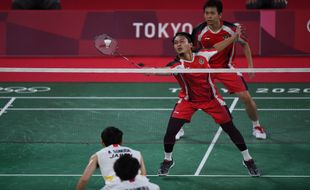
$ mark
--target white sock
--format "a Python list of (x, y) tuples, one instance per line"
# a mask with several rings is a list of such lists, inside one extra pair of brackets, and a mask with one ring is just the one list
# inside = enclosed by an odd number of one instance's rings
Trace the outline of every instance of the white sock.
[(260, 126), (259, 120), (255, 121), (252, 121), (253, 127), (253, 128), (257, 126)]
[(252, 158), (249, 153), (247, 148), (246, 150), (245, 150), (241, 152), (243, 156), (244, 161), (247, 161), (252, 159)]
[(172, 152), (170, 153), (166, 153), (165, 151), (164, 155), (165, 153), (165, 158), (163, 159), (170, 161), (172, 160)]

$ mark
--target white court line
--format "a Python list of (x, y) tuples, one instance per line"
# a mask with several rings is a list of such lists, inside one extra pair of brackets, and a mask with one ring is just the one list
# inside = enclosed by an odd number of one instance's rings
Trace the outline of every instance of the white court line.
[[(100, 96), (94, 97), (82, 97), (84, 96), (78, 97), (56, 97), (58, 96), (52, 97), (54, 96), (50, 97), (38, 96), (37, 97), (33, 96), (29, 97), (25, 96), (16, 97), (16, 98), (21, 99), (96, 99), (94, 100), (99, 99), (116, 100), (133, 100), (131, 99), (142, 100), (144, 99), (149, 100), (153, 100), (160, 99), (158, 100), (167, 99), (178, 99), (178, 97), (177, 96), (169, 97), (98, 97)], [(10, 98), (12, 97), (5, 96), (1, 97), (0, 95), (0, 98)]]
[[(169, 178), (169, 176), (172, 177), (202, 177), (219, 178), (250, 178), (254, 178), (248, 175), (219, 175), (215, 174), (215, 175), (210, 174), (208, 175), (197, 175), (199, 176), (193, 175), (168, 175)], [(262, 178), (310, 178), (310, 175), (263, 175), (259, 177)], [(148, 175), (146, 176), (153, 177), (157, 177), (155, 176), (161, 177), (157, 175)], [(165, 177), (167, 177), (166, 175)]]
[(0, 116), (5, 112), (14, 101), (16, 98), (14, 97), (12, 97), (8, 103), (2, 108), (0, 112)]
[[(56, 97), (58, 96), (53, 97), (49, 97), (37, 96), (38, 97), (33, 96), (29, 97), (25, 96), (19, 96), (21, 97), (16, 97), (14, 98), (21, 99), (94, 99), (94, 100), (98, 99), (119, 100), (145, 100), (156, 100), (175, 99), (179, 99), (177, 96), (173, 97), (81, 97)], [(310, 97), (251, 97), (254, 99), (270, 99), (274, 100), (275, 99), (283, 100), (290, 99), (288, 100), (303, 99), (310, 99)], [(5, 98), (9, 99), (14, 97), (6, 96), (0, 97), (1, 98)], [(235, 99), (235, 97), (224, 97), (224, 99)]]
[[(310, 108), (258, 108), (260, 109), (256, 109), (259, 111), (310, 111)], [(234, 109), (234, 111), (245, 111), (245, 109), (241, 108), (238, 108)]]
[(7, 110), (18, 111), (171, 111), (174, 109), (168, 108), (10, 108)]
[[(210, 154), (214, 147), (214, 146), (218, 139), (222, 131), (222, 128), (220, 127), (219, 126), (218, 130), (215, 135), (203, 158), (200, 163), (194, 175), (197, 176), (199, 175), (202, 169)], [(229, 110), (231, 114), (234, 109), (239, 99), (240, 98), (235, 98), (232, 103), (229, 109)]]
[[(168, 108), (8, 108), (5, 110), (14, 111), (171, 111), (174, 109)], [(262, 109), (258, 109), (258, 111), (310, 111), (310, 108), (260, 108)], [(233, 110), (236, 111), (245, 111), (245, 109), (243, 108), (237, 108)], [(1, 117), (1, 113), (0, 115)]]
[[(0, 174), (0, 177), (78, 177), (82, 176), (82, 174)], [(171, 175), (165, 176), (165, 178), (174, 177), (196, 177), (223, 178), (252, 178), (251, 176), (247, 175), (220, 175), (214, 174), (216, 175)], [(310, 178), (310, 175), (263, 175), (259, 177), (262, 178)], [(162, 178), (161, 176), (155, 175), (147, 175), (147, 177), (158, 177)], [(95, 174), (91, 176), (97, 177), (101, 177), (103, 176), (99, 174)]]

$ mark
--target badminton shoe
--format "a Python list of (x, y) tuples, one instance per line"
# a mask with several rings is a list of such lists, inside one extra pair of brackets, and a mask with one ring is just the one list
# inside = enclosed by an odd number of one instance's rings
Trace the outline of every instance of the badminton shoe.
[(255, 138), (258, 139), (266, 139), (266, 134), (264, 128), (260, 126), (255, 126), (253, 129), (253, 136), (257, 137)]
[(243, 164), (248, 170), (249, 175), (253, 177), (259, 177), (261, 176), (261, 172), (260, 171), (255, 164), (253, 159), (249, 159), (251, 160), (245, 161), (243, 159)]
[(176, 133), (175, 139), (178, 140), (182, 137), (183, 137), (185, 133), (184, 132), (183, 128), (182, 127), (177, 134)]
[(158, 175), (161, 176), (167, 176), (169, 173), (169, 169), (170, 169), (174, 166), (174, 162), (173, 160), (169, 161), (170, 160), (164, 160), (160, 165), (160, 167), (158, 171)]

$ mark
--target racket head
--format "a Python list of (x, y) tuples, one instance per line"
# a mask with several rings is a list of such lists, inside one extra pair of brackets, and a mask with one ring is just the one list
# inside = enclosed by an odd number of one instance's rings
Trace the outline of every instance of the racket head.
[(94, 43), (97, 50), (101, 53), (105, 55), (114, 55), (117, 50), (118, 44), (116, 40), (106, 34), (102, 33), (104, 34), (97, 35), (94, 40)]

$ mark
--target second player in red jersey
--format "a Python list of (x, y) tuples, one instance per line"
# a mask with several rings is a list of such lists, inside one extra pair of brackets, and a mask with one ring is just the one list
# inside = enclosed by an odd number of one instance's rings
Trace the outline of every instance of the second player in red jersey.
[[(194, 40), (195, 47), (198, 49), (203, 48), (210, 48), (214, 46), (214, 44), (218, 43), (228, 38), (233, 35), (236, 31), (237, 25), (221, 20), (223, 6), (221, 0), (209, 0), (204, 6), (204, 13), (205, 21), (197, 26), (193, 31), (192, 36)], [(241, 73), (237, 72), (235, 73), (217, 73), (213, 75), (213, 78), (223, 83), (230, 93), (235, 93), (240, 99), (244, 104), (249, 118), (251, 119), (253, 128), (252, 133), (257, 139), (266, 139), (266, 134), (264, 130), (261, 126), (259, 120), (256, 105), (248, 91), (247, 85)], [(210, 63), (211, 68), (227, 68), (234, 69), (235, 42), (224, 49), (224, 50), (211, 58)], [(242, 45), (248, 64), (249, 68), (253, 68), (253, 62), (250, 47), (244, 34), (237, 41)], [(253, 77), (253, 74), (250, 74), (250, 77)]]

